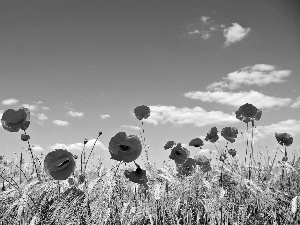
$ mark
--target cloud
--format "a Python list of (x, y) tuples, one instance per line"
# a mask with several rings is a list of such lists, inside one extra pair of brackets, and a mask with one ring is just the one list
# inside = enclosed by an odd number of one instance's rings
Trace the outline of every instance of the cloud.
[(49, 110), (51, 108), (44, 106), (40, 107), (44, 110)]
[[(227, 114), (220, 111), (212, 111), (208, 112), (200, 107), (196, 107), (192, 109), (188, 108), (177, 108), (173, 106), (149, 106), (151, 111), (151, 115), (144, 121), (156, 125), (159, 123), (166, 124), (168, 121), (176, 126), (180, 125), (191, 124), (200, 127), (211, 125), (221, 124), (222, 125), (230, 123), (235, 123), (239, 122), (234, 115)], [(131, 116), (134, 116), (133, 112)]]
[[(69, 144), (70, 145), (56, 143), (56, 144), (50, 147), (50, 148), (54, 150), (55, 149), (65, 149), (69, 151), (71, 150), (75, 150), (82, 151), (84, 146), (84, 144), (83, 143), (79, 143)], [(94, 150), (95, 149), (97, 149), (96, 147), (100, 147), (100, 149), (107, 150), (108, 148), (104, 146), (101, 142), (95, 139), (92, 139), (88, 141), (85, 146), (87, 148), (92, 148), (96, 140), (96, 142)]]
[(18, 101), (19, 103), (19, 100), (12, 98), (11, 99), (7, 99), (2, 101), (2, 105), (12, 105), (17, 103)]
[(293, 103), (291, 106), (291, 108), (300, 108), (300, 95)]
[(222, 81), (213, 83), (208, 86), (206, 90), (215, 91), (220, 91), (228, 88), (228, 89), (232, 90), (238, 88), (242, 85), (252, 85), (263, 86), (267, 85), (271, 83), (280, 83), (285, 82), (284, 78), (289, 76), (292, 72), (289, 70), (275, 70), (275, 66), (264, 64), (255, 64), (257, 65), (245, 67), (237, 71), (232, 72), (227, 75), (227, 77), (222, 77)]
[(45, 150), (46, 149), (44, 149), (39, 145), (31, 145), (34, 146), (30, 148), (34, 151), (36, 151), (41, 152)]
[(195, 34), (200, 34), (200, 31), (198, 30), (193, 30), (195, 31), (191, 31), (186, 34), (192, 35)]
[(41, 113), (38, 114), (38, 119), (41, 120), (47, 120), (48, 118), (45, 114)]
[(38, 107), (38, 105), (23, 104), (22, 104), (22, 106), (30, 110), (31, 111), (36, 111)]
[(251, 30), (251, 28), (244, 28), (238, 24), (236, 23), (232, 23), (233, 26), (227, 28), (223, 30), (223, 35), (226, 39), (224, 46), (226, 47), (232, 44), (240, 41), (247, 37), (247, 36)]
[(207, 23), (210, 18), (211, 17), (206, 16), (202, 16), (201, 19), (201, 20), (205, 25)]
[(238, 92), (236, 93), (219, 91), (213, 92), (200, 92), (202, 91), (190, 92), (184, 93), (184, 96), (193, 99), (198, 99), (205, 102), (215, 102), (223, 104), (232, 106), (239, 107), (244, 104), (247, 103), (255, 105), (257, 108), (261, 109), (266, 108), (281, 107), (285, 107), (289, 105), (292, 99), (288, 98), (280, 98), (269, 96), (267, 96), (261, 93), (252, 90), (248, 92), (244, 91), (245, 92)]
[(59, 126), (66, 126), (70, 124), (66, 121), (58, 120), (53, 120), (53, 123)]
[(109, 118), (111, 116), (107, 114), (102, 114), (99, 116), (103, 119)]
[(260, 127), (260, 131), (263, 137), (264, 136), (269, 135), (274, 137), (276, 143), (275, 132), (280, 133), (288, 133), (292, 135), (293, 136), (299, 135), (300, 133), (300, 120), (294, 120), (290, 119), (288, 120), (282, 121), (277, 123), (265, 126), (258, 126), (259, 129)]
[(72, 116), (73, 117), (83, 117), (84, 115), (84, 113), (83, 112), (79, 112), (69, 111), (65, 114)]
[(212, 23), (214, 22), (210, 17), (206, 16), (202, 16), (200, 20), (201, 22), (200, 24), (196, 22), (197, 23), (188, 23), (187, 28), (187, 29), (189, 31), (182, 35), (194, 36), (195, 35), (199, 35), (202, 39), (206, 40), (210, 38), (212, 35), (212, 33), (220, 29), (222, 27), (219, 25), (213, 25)]
[(122, 125), (121, 127), (132, 129), (136, 130), (140, 130), (140, 128), (136, 126), (134, 126)]

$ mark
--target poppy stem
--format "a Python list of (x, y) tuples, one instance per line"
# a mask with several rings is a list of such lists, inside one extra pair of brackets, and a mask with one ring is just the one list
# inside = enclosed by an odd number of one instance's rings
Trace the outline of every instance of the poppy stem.
[[(31, 155), (33, 162), (37, 175), (37, 176), (40, 182), (41, 180), (41, 179), (38, 172), (35, 162), (32, 151), (30, 145), (29, 140), (27, 140), (29, 148), (28, 148), (31, 154)], [(25, 135), (27, 135), (25, 129), (24, 131)]]
[(85, 163), (84, 173), (85, 173), (86, 167), (92, 153), (96, 143), (98, 139), (102, 133), (103, 132), (99, 132), (99, 134), (95, 141), (95, 142), (91, 151), (86, 162)]

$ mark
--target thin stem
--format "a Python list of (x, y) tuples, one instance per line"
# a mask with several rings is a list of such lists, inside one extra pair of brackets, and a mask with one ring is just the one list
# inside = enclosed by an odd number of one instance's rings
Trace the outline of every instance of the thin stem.
[[(29, 148), (28, 148), (31, 154), (31, 155), (33, 162), (37, 175), (38, 179), (41, 181), (37, 168), (35, 163), (33, 154), (30, 146), (29, 139), (27, 140), (28, 144)], [(24, 130), (25, 135), (27, 135), (26, 132), (26, 130)]]
[(85, 174), (86, 167), (89, 160), (92, 152), (96, 143), (98, 139), (102, 133), (103, 132), (99, 132), (99, 134), (95, 141), (95, 142), (91, 151), (85, 164), (84, 172)]

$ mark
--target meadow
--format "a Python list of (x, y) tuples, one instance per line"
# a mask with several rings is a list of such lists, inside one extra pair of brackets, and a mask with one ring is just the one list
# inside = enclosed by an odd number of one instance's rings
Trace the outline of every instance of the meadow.
[[(251, 156), (244, 165), (237, 160), (237, 150), (214, 146), (218, 149), (217, 164), (211, 164), (211, 159), (201, 155), (191, 158), (188, 150), (174, 141), (168, 141), (161, 151), (170, 151), (169, 159), (165, 161), (162, 168), (157, 168), (155, 164), (150, 164), (142, 133), (139, 137), (132, 135), (127, 136), (125, 132), (120, 132), (110, 139), (109, 150), (111, 154), (111, 165), (104, 168), (103, 161), (100, 157), (92, 169), (85, 169), (93, 152), (87, 153), (83, 150), (81, 156), (76, 156), (66, 150), (60, 149), (54, 151), (43, 158), (34, 156), (29, 143), (30, 136), (25, 132), (30, 123), (30, 111), (22, 107), (18, 111), (8, 110), (4, 113), (1, 121), (4, 129), (10, 132), (17, 132), (21, 129), (26, 133), (21, 135), (21, 141), (28, 141), (28, 151), (32, 158), (31, 162), (25, 163), (21, 156), (8, 162), (4, 157), (0, 157), (0, 178), (2, 189), (0, 193), (0, 224), (28, 224), (32, 225), (53, 224), (86, 224), (135, 225), (158, 224), (167, 225), (222, 224), (226, 225), (259, 224), (300, 224), (298, 201), (299, 185), (300, 157), (296, 154), (290, 155), (293, 138), (287, 133), (275, 133), (278, 144), (275, 148), (277, 153), (279, 144), (284, 147), (285, 158), (275, 163), (275, 158), (253, 160), (253, 132), (255, 120), (259, 120), (263, 112), (247, 102), (236, 111), (236, 118), (247, 124), (247, 131), (252, 132), (252, 139), (246, 141), (247, 155)], [(234, 143), (238, 133), (237, 129), (232, 127), (224, 127), (220, 134), (229, 142)], [(150, 109), (146, 106), (138, 106), (134, 111), (138, 120), (147, 119), (150, 115)], [(219, 138), (217, 128), (213, 127), (207, 134), (205, 140), (215, 144)], [(191, 139), (189, 145), (200, 149), (205, 143), (199, 138)], [(146, 153), (143, 168), (134, 161), (140, 157), (142, 152)], [(80, 157), (81, 164), (76, 166), (74, 161), (76, 157)], [(252, 129), (248, 130), (248, 123), (252, 123)], [(97, 140), (101, 135), (100, 131)]]

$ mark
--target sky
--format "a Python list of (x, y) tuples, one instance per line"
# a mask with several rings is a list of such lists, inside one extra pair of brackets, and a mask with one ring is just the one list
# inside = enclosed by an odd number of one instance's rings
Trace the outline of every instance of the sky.
[[(150, 162), (160, 167), (169, 159), (170, 150), (165, 150), (164, 145), (169, 141), (180, 143), (190, 151), (192, 157), (199, 153), (213, 159), (212, 163), (216, 163), (217, 149), (236, 149), (238, 158), (243, 164), (246, 154), (247, 125), (235, 117), (235, 113), (244, 103), (249, 103), (262, 110), (261, 120), (255, 122), (254, 155), (256, 160), (260, 150), (263, 158), (268, 154), (272, 161), (275, 156), (274, 150), (278, 147), (275, 133), (289, 133), (293, 138), (293, 144), (286, 149), (291, 160), (293, 152), (300, 152), (300, 28), (300, 1), (260, 0), (223, 1), (219, 0), (187, 1), (92, 0), (84, 1), (80, 0), (22, 1), (11, 0), (0, 3), (0, 117), (8, 109), (16, 110), (21, 106), (29, 108), (32, 122), (26, 131), (35, 156), (45, 155), (56, 149), (62, 148), (80, 156), (84, 139), (89, 139), (85, 151), (89, 154), (99, 132), (103, 132), (93, 150), (96, 166), (98, 155), (106, 165), (118, 165), (110, 157), (108, 148), (110, 139), (121, 131), (129, 135), (143, 135), (145, 142), (141, 156), (135, 161), (143, 165), (147, 148)], [(22, 154), (29, 163), (28, 143), (21, 140), (22, 130), (12, 133), (0, 128), (0, 154), (10, 160)], [(240, 131), (235, 143), (228, 143), (220, 134), (223, 127), (236, 127)], [(134, 108), (141, 105), (149, 106), (151, 115), (142, 122), (135, 117)], [(220, 138), (216, 145), (203, 140), (214, 125), (218, 129)], [(188, 145), (195, 138), (201, 138), (204, 142), (203, 150)], [(278, 150), (276, 161), (282, 159), (285, 154)], [(251, 141), (251, 124), (248, 135)]]

